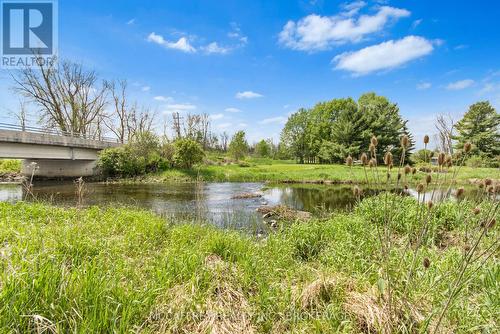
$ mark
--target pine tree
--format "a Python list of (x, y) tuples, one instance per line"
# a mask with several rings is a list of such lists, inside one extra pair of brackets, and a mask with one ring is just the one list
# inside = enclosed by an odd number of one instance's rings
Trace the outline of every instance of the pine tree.
[(471, 105), (461, 120), (457, 123), (455, 127), (458, 133), (454, 138), (457, 142), (456, 146), (458, 150), (462, 149), (465, 143), (469, 142), (473, 144), (472, 154), (485, 156), (489, 158), (494, 158), (500, 156), (500, 135), (499, 130), (500, 120), (500, 116), (488, 101), (482, 101)]

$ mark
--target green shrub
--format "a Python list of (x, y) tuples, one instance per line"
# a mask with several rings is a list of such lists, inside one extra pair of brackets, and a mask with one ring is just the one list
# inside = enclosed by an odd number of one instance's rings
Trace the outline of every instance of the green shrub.
[(19, 173), (21, 170), (21, 160), (7, 159), (5, 160), (0, 160), (0, 173)]
[(175, 151), (173, 158), (175, 165), (179, 167), (186, 168), (191, 168), (194, 164), (199, 163), (203, 160), (204, 152), (200, 145), (195, 141), (191, 139), (179, 139), (174, 143)]

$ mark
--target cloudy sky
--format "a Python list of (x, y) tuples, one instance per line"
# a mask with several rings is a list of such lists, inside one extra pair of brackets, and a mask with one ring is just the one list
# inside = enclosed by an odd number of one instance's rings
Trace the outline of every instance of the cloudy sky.
[[(500, 4), (496, 0), (466, 1), (447, 0), (433, 1), (356, 1), (352, 2), (317, 0), (151, 1), (59, 0), (59, 54), (96, 70), (103, 79), (128, 79), (131, 95), (141, 103), (156, 108), (161, 119), (176, 111), (183, 113), (207, 113), (211, 115), (214, 131), (233, 131), (245, 129), (251, 141), (269, 137), (278, 138), (281, 129), (289, 114), (301, 107), (312, 107), (316, 102), (342, 97), (359, 97), (363, 92), (374, 91), (399, 104), (403, 116), (418, 140), (426, 133), (433, 133), (433, 119), (437, 113), (448, 113), (457, 118), (475, 101), (489, 99), (496, 108), (500, 107), (500, 38), (498, 27)], [(8, 88), (12, 85), (7, 71), (0, 72), (0, 119), (5, 120), (9, 118), (8, 110), (16, 109), (17, 99)]]

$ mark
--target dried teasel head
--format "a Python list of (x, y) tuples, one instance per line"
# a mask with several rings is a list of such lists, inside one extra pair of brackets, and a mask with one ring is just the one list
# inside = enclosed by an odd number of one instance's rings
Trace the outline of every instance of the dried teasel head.
[(376, 136), (372, 136), (371, 140), (371, 144), (376, 147), (378, 144), (378, 140)]
[(458, 188), (456, 192), (456, 196), (457, 198), (461, 198), (463, 196), (464, 192), (464, 188), (463, 187), (459, 187), (461, 188)]
[(402, 177), (402, 174), (399, 172), (398, 171), (397, 178), (399, 181)]
[(403, 135), (401, 138), (401, 144), (402, 148), (407, 148), (409, 144), (409, 139), (407, 135)]
[(493, 181), (492, 183), (492, 179), (487, 178), (485, 179), (484, 180), (484, 184), (485, 186), (489, 186), (492, 185)]
[(416, 174), (417, 170), (414, 166), (412, 169), (412, 173), (413, 175)]
[(420, 183), (419, 183), (416, 188), (416, 190), (419, 194), (423, 192), (425, 188), (424, 184)]
[(441, 152), (440, 154), (439, 152), (438, 159), (438, 164), (439, 166), (443, 166), (445, 162), (445, 154)]
[(432, 209), (432, 208), (434, 205), (435, 204), (431, 201), (430, 200), (427, 204), (428, 208), (431, 209)]
[(427, 135), (425, 135), (423, 140), (425, 145), (427, 145), (429, 142), (429, 136)]
[(424, 257), (423, 264), (424, 268), (427, 269), (429, 268), (431, 263), (430, 264), (430, 260), (426, 257), (425, 259)]
[(475, 207), (472, 211), (474, 215), (479, 215), (481, 211), (481, 209), (479, 207)]
[(368, 162), (368, 157), (366, 153), (362, 153), (361, 157), (360, 158), (360, 159), (362, 163), (362, 164), (366, 166)]
[(428, 175), (427, 173), (425, 181), (427, 185), (431, 183), (432, 179), (432, 177), (429, 173)]
[(353, 158), (350, 156), (349, 155), (346, 159), (346, 165), (348, 166), (352, 166), (353, 162)]
[(404, 168), (404, 172), (406, 176), (408, 174), (411, 172), (411, 167), (408, 165), (407, 164)]
[(446, 164), (448, 165), (452, 164), (452, 157), (451, 155), (447, 155), (445, 161)]
[(376, 154), (375, 153), (375, 147), (376, 149), (375, 145), (371, 144), (369, 146), (369, 150), (372, 155)]
[(369, 163), (369, 167), (372, 168), (376, 165), (376, 163), (375, 159), (371, 158), (373, 159), (370, 159)]
[(472, 146), (470, 142), (467, 142), (464, 144), (464, 148), (463, 149), (465, 153), (469, 153), (471, 150)]
[(393, 156), (391, 152), (387, 152), (384, 157), (384, 163), (389, 166), (390, 165), (393, 163)]

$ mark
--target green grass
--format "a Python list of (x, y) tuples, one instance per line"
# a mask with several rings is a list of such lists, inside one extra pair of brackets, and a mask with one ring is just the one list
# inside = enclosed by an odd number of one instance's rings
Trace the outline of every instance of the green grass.
[[(353, 180), (360, 183), (366, 182), (366, 180), (363, 168), (359, 166), (354, 166), (351, 171), (349, 167), (342, 165), (326, 165), (282, 163), (274, 161), (269, 163), (255, 162), (249, 162), (249, 167), (243, 167), (237, 164), (225, 165), (204, 165), (195, 167), (191, 170), (171, 169), (160, 173), (148, 175), (137, 179), (147, 182), (186, 181), (193, 181), (199, 179), (206, 181), (231, 182), (255, 182), (259, 181), (280, 182), (291, 181), (296, 182), (329, 181), (342, 183)], [(490, 178), (500, 179), (500, 170), (493, 168), (478, 168), (462, 167), (458, 176), (457, 181), (461, 183), (467, 183), (467, 180), (471, 179), (491, 177)], [(383, 166), (379, 168), (380, 176), (383, 180), (386, 170)], [(425, 173), (419, 171), (415, 178), (419, 180), (425, 177)], [(367, 169), (370, 182), (374, 179), (371, 171)], [(393, 169), (393, 175), (396, 175), (398, 169)]]
[(0, 175), (10, 173), (20, 173), (21, 169), (21, 160), (7, 159), (0, 159)]
[[(262, 240), (236, 232), (220, 230), (210, 226), (187, 224), (173, 225), (148, 212), (113, 208), (63, 209), (41, 204), (18, 203), (14, 204), (0, 203), (0, 333), (23, 333), (36, 332), (45, 326), (59, 333), (201, 332), (210, 323), (238, 332), (292, 333), (351, 333), (360, 331), (358, 319), (344, 305), (356, 293), (366, 295), (381, 288), (375, 234), (370, 222), (383, 217), (382, 197), (375, 197), (364, 201), (353, 213), (336, 215), (328, 220), (294, 224)], [(459, 218), (459, 210), (468, 210), (469, 204), (446, 203), (436, 207), (428, 225), (432, 233), (424, 253), (431, 261), (431, 267), (426, 270), (419, 266), (417, 273), (422, 278), (420, 287), (408, 293), (409, 300), (427, 314), (443, 303), (451, 277), (451, 269), (461, 255), (460, 246), (440, 247), (445, 234), (465, 229)], [(500, 270), (497, 256), (485, 263), (452, 308), (445, 323), (457, 333), (477, 332), (492, 333), (499, 327), (500, 287)], [(405, 198), (400, 200), (400, 209), (407, 214), (395, 219), (397, 238), (402, 238), (414, 228), (417, 205), (413, 199)], [(497, 228), (487, 235), (486, 244), (491, 244), (499, 235)], [(404, 271), (410, 260), (403, 258), (400, 271)], [(396, 247), (392, 256), (397, 260), (402, 250)], [(219, 312), (215, 317), (206, 310)], [(296, 166), (292, 169), (315, 166)]]

